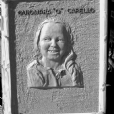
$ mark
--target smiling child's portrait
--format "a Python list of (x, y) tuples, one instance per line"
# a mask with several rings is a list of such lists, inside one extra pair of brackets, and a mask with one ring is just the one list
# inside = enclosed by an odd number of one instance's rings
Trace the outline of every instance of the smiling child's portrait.
[(27, 65), (27, 77), (28, 87), (39, 87), (43, 88), (54, 87), (79, 87), (83, 86), (83, 81), (81, 69), (78, 65), (75, 60), (76, 59), (76, 55), (73, 50), (72, 45), (73, 47), (73, 38), (70, 27), (67, 23), (60, 21), (54, 18), (50, 18), (45, 20), (38, 26), (37, 32), (35, 33), (34, 44), (34, 48), (37, 53), (38, 58), (34, 60)]

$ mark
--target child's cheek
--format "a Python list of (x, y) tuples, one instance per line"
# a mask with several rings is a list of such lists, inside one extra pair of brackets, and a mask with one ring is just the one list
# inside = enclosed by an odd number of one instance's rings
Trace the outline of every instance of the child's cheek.
[(44, 43), (42, 44), (42, 48), (44, 51), (48, 51), (49, 47), (50, 47), (49, 43)]

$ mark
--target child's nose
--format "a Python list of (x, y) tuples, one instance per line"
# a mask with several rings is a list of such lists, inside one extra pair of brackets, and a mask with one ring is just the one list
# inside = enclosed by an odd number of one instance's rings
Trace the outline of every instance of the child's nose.
[(56, 40), (52, 40), (51, 45), (52, 46), (56, 46), (57, 44)]

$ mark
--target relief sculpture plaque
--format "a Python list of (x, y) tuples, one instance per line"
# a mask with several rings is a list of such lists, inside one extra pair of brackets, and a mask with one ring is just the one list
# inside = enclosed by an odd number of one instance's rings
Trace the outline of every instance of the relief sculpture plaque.
[(106, 28), (106, 14), (105, 1), (101, 0), (27, 0), (2, 0), (2, 8), (1, 12), (2, 16), (1, 39), (1, 52), (2, 80), (3, 89), (4, 109), (4, 114), (37, 114), (76, 113), (90, 114), (95, 113), (95, 114), (104, 112), (105, 102), (105, 84), (106, 66), (105, 62), (106, 58), (106, 32), (104, 28)]
[(36, 56), (40, 55), (40, 57), (35, 60), (32, 61), (27, 67), (28, 88), (29, 87), (71, 87), (69, 86), (74, 87), (72, 86), (82, 87), (83, 85), (83, 78), (82, 74), (81, 69), (77, 64), (75, 60), (76, 59), (76, 55), (73, 50), (73, 36), (69, 25), (64, 22), (61, 21), (56, 19), (57, 18), (49, 18), (44, 21), (39, 25), (35, 36), (34, 43), (34, 47), (37, 52), (38, 55)]

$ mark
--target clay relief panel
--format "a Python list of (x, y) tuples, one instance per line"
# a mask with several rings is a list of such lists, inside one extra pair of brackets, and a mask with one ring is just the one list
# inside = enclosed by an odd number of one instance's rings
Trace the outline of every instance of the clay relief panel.
[(37, 59), (31, 61), (33, 62), (28, 63), (27, 68), (27, 77), (28, 87), (44, 88), (57, 87), (83, 87), (83, 74), (80, 67), (76, 62), (76, 53), (74, 53), (73, 46), (74, 42), (73, 41), (73, 37), (72, 32), (70, 28), (69, 24), (54, 18), (48, 18), (38, 25), (38, 28), (36, 34), (35, 32), (34, 45), (34, 49), (36, 52), (36, 57)]

